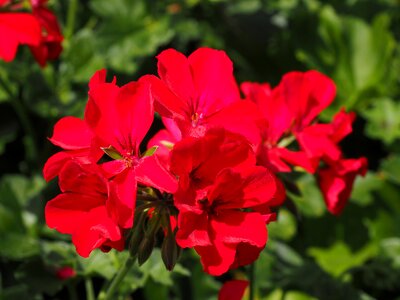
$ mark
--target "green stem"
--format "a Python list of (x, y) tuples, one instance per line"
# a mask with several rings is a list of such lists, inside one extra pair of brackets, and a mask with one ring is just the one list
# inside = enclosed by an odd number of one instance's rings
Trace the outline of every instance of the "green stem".
[(1, 76), (0, 78), (0, 84), (9, 97), (10, 102), (12, 105), (21, 123), (22, 127), (25, 132), (26, 136), (26, 144), (25, 146), (27, 159), (31, 162), (37, 161), (38, 157), (38, 152), (35, 140), (35, 134), (34, 130), (24, 106), (20, 99), (20, 97), (14, 94), (12, 90), (4, 80)]
[(255, 262), (253, 262), (249, 267), (248, 275), (249, 279), (249, 300), (254, 300), (255, 292)]
[(129, 256), (127, 260), (124, 265), (113, 279), (110, 285), (107, 290), (108, 291), (102, 291), (98, 296), (98, 300), (108, 300), (115, 299), (113, 296), (115, 293), (118, 287), (121, 283), (124, 278), (133, 265), (135, 261), (134, 257)]
[(78, 0), (70, 0), (69, 3), (67, 15), (66, 26), (65, 33), (65, 37), (69, 42), (69, 40), (72, 35), (74, 31), (76, 15), (77, 12)]
[(85, 278), (85, 283), (86, 295), (86, 299), (89, 300), (95, 300), (93, 285), (92, 280), (89, 278)]

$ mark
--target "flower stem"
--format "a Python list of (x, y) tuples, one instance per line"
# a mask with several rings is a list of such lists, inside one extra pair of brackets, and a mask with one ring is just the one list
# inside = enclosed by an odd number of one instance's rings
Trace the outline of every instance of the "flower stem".
[(108, 291), (102, 291), (98, 296), (98, 300), (108, 300), (115, 299), (113, 296), (117, 289), (128, 272), (133, 265), (135, 261), (134, 257), (129, 256), (124, 265), (113, 279), (110, 285), (107, 290)]
[(78, 2), (77, 0), (70, 0), (69, 3), (67, 14), (66, 26), (65, 33), (65, 37), (69, 42), (69, 39), (72, 35), (74, 31), (75, 26), (75, 22), (77, 10)]
[(254, 300), (255, 292), (255, 262), (253, 262), (249, 267), (248, 273), (249, 281), (249, 300)]
[(86, 295), (86, 299), (89, 300), (95, 300), (93, 285), (92, 280), (89, 278), (85, 278), (85, 283)]

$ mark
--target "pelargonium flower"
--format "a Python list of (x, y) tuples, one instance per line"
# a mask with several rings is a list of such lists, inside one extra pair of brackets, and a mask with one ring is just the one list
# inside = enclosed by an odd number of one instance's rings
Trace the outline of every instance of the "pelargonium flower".
[(180, 203), (186, 203), (193, 206), (195, 200), (204, 196), (205, 188), (213, 184), (217, 175), (223, 168), (239, 166), (244, 164), (255, 165), (255, 155), (248, 141), (243, 136), (218, 128), (208, 130), (205, 136), (200, 138), (188, 137), (175, 144), (170, 157), (170, 168), (173, 173), (179, 177), (178, 189), (174, 196), (175, 200)]
[(79, 255), (87, 258), (95, 248), (99, 248), (103, 251), (108, 251), (112, 248), (122, 251), (124, 247), (124, 240), (121, 227), (110, 217), (107, 206), (109, 201), (110, 185), (106, 179), (101, 174), (99, 167), (95, 164), (80, 164), (75, 161), (69, 161), (61, 171), (59, 177), (59, 185), (62, 193), (51, 200), (46, 204), (45, 213), (46, 222), (49, 227), (53, 228), (62, 233), (72, 235), (72, 240)]
[(329, 211), (335, 215), (339, 215), (344, 208), (350, 196), (354, 181), (357, 175), (365, 175), (367, 171), (367, 160), (363, 157), (358, 159), (341, 159), (326, 167), (320, 170), (318, 174), (319, 178), (319, 185), (323, 194), (325, 202)]
[(154, 76), (145, 76), (152, 84), (152, 92), (155, 98), (155, 109), (161, 116), (173, 119), (181, 131), (183, 137), (190, 136), (196, 137), (203, 136), (209, 128), (220, 127), (243, 135), (255, 146), (259, 141), (259, 136), (256, 125), (258, 113), (254, 104), (249, 101), (241, 100), (239, 91), (233, 73), (233, 64), (223, 51), (207, 48), (200, 48), (187, 57), (173, 49), (166, 50), (157, 56), (158, 62), (158, 72), (160, 79)]
[(267, 239), (267, 233), (265, 224), (268, 219), (264, 214), (271, 214), (267, 208), (281, 203), (283, 198), (279, 194), (281, 190), (276, 177), (265, 168), (255, 166), (255, 155), (248, 141), (240, 135), (221, 129), (211, 129), (201, 138), (188, 137), (175, 144), (170, 157), (171, 171), (179, 177), (179, 186), (177, 191), (174, 195), (174, 204), (179, 209), (178, 222), (177, 243), (182, 247), (194, 247), (201, 257), (204, 269), (211, 274), (220, 275), (229, 269), (250, 263), (257, 258)]
[[(332, 80), (317, 71), (309, 71), (307, 72), (291, 72), (284, 75), (278, 86), (272, 90), (268, 84), (243, 83), (241, 87), (247, 98), (256, 103), (262, 114), (264, 119), (261, 125), (262, 142), (258, 150), (258, 163), (271, 167), (276, 171), (288, 172), (290, 169), (287, 163), (303, 167), (309, 172), (314, 173), (322, 156), (327, 154), (334, 158), (338, 159), (341, 153), (337, 151), (336, 145), (330, 144), (324, 149), (319, 148), (315, 152), (312, 146), (318, 147), (320, 142), (325, 142), (324, 137), (325, 132), (318, 134), (322, 127), (311, 125), (317, 115), (333, 101), (336, 89)], [(296, 138), (300, 146), (300, 151), (290, 151), (286, 147), (284, 138), (290, 139), (290, 133)]]
[(39, 64), (40, 66), (44, 67), (48, 60), (53, 60), (58, 58), (62, 51), (62, 45), (63, 37), (57, 18), (54, 13), (47, 8), (47, 0), (31, 0), (32, 12), (39, 22), (42, 30), (41, 39), (39, 45), (35, 46), (30, 46), (30, 49), (35, 59)]
[(139, 146), (150, 127), (154, 118), (153, 103), (148, 82), (143, 80), (136, 82), (131, 82), (121, 87), (116, 86), (114, 79), (111, 83), (105, 82), (106, 72), (103, 70), (96, 73), (90, 81), (89, 99), (85, 115), (85, 119), (95, 135), (99, 140), (101, 148), (115, 160), (101, 164), (101, 167), (109, 179), (113, 182), (115, 196), (115, 201), (109, 201), (108, 206), (114, 219), (124, 228), (132, 227), (136, 196), (137, 182), (171, 193), (175, 192), (177, 185), (176, 180), (161, 164), (155, 155), (147, 156), (140, 153)]
[(11, 62), (15, 58), (19, 44), (22, 44), (34, 46), (38, 46), (41, 39), (41, 28), (39, 22), (35, 17), (28, 13), (10, 12), (5, 12), (7, 13), (0, 12), (0, 58), (7, 62)]
[(196, 201), (195, 205), (190, 205), (174, 202), (179, 211), (178, 222), (178, 231), (176, 237), (177, 243), (182, 247), (193, 247), (200, 256), (205, 271), (213, 275), (220, 275), (232, 268), (248, 264), (255, 260), (267, 242), (267, 231), (264, 219), (260, 213), (247, 211), (255, 206), (267, 205), (272, 201), (277, 190), (275, 177), (264, 167), (254, 166), (236, 169), (232, 168), (225, 168), (216, 175), (215, 182), (207, 191), (205, 197)]

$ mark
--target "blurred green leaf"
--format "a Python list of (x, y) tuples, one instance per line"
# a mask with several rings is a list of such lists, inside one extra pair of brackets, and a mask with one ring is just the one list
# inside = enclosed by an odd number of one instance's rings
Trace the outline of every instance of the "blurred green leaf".
[(39, 241), (36, 239), (23, 234), (14, 233), (11, 229), (9, 234), (0, 234), (0, 238), (2, 242), (2, 246), (0, 248), (0, 256), (12, 260), (20, 260), (28, 258), (39, 254), (40, 250)]
[(377, 99), (372, 103), (371, 107), (363, 111), (363, 115), (368, 121), (366, 125), (365, 132), (369, 137), (382, 140), (385, 144), (389, 145), (393, 142), (400, 137), (400, 120), (398, 117), (400, 114), (400, 104), (388, 98), (380, 98), (382, 99)]
[(374, 197), (373, 193), (382, 187), (382, 183), (383, 179), (376, 174), (372, 172), (368, 172), (365, 177), (358, 176), (355, 181), (351, 195), (351, 201), (360, 205), (366, 206), (374, 202)]
[(83, 275), (88, 277), (97, 275), (105, 278), (109, 280), (115, 275), (118, 270), (118, 267), (112, 259), (112, 254), (110, 253), (107, 254), (102, 252), (99, 250), (94, 250), (88, 258), (83, 258), (79, 256), (78, 260), (83, 270)]
[(360, 104), (364, 106), (370, 101), (378, 96), (384, 96), (393, 89), (396, 74), (392, 67), (399, 62), (394, 57), (396, 42), (390, 30), (390, 19), (387, 14), (376, 15), (371, 25), (359, 18), (339, 15), (331, 6), (325, 5), (317, 10), (317, 25), (318, 34), (313, 37), (315, 44), (300, 43), (296, 56), (310, 67), (324, 72), (333, 78), (338, 87), (338, 100), (326, 111), (332, 114), (341, 106), (345, 104), (348, 109), (352, 109), (361, 100)]
[(284, 209), (280, 209), (278, 214), (277, 221), (273, 222), (268, 225), (268, 229), (269, 235), (270, 237), (275, 238), (281, 239), (287, 241), (291, 239), (296, 233), (296, 221), (294, 217), (288, 210)]
[(342, 274), (353, 267), (360, 265), (368, 259), (374, 256), (377, 251), (375, 247), (371, 244), (353, 254), (346, 244), (338, 240), (330, 249), (312, 248), (308, 248), (308, 254), (314, 257), (318, 263), (323, 269), (331, 274), (336, 277)]
[(300, 196), (294, 195), (290, 195), (299, 211), (303, 213), (304, 215), (312, 217), (321, 216), (326, 212), (326, 207), (319, 188), (315, 179), (312, 175), (305, 173), (296, 181), (296, 183), (301, 195)]
[(382, 172), (384, 176), (385, 176), (391, 181), (397, 184), (400, 184), (400, 156), (398, 155), (393, 155), (384, 160), (382, 164)]

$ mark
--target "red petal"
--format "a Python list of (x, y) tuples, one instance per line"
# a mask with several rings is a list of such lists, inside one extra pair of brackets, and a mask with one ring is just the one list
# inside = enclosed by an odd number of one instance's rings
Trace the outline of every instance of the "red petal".
[(86, 195), (101, 196), (105, 198), (108, 192), (107, 187), (107, 183), (104, 177), (101, 176), (100, 168), (95, 164), (80, 164), (76, 161), (68, 161), (65, 165), (59, 175), (59, 185), (62, 192), (71, 192), (78, 193)]
[(314, 118), (332, 102), (336, 94), (336, 88), (334, 82), (326, 76), (316, 71), (309, 71), (304, 73), (300, 72), (291, 72), (286, 74), (282, 79), (278, 87), (283, 98), (292, 112), (296, 123), (296, 130), (300, 130), (311, 123)]
[(135, 172), (131, 169), (127, 169), (124, 172), (116, 176), (110, 183), (110, 192), (109, 199), (106, 205), (109, 213), (113, 220), (117, 223), (123, 228), (131, 228), (133, 225), (134, 210), (136, 203), (136, 196), (137, 184), (135, 176)]
[(190, 103), (195, 96), (195, 92), (193, 83), (192, 72), (189, 65), (188, 59), (181, 53), (173, 49), (169, 49), (162, 52), (157, 56), (158, 62), (158, 73), (161, 79), (174, 94), (181, 99), (186, 103)]
[(358, 159), (349, 159), (337, 161), (334, 166), (323, 169), (319, 172), (319, 184), (325, 200), (328, 210), (335, 215), (339, 215), (344, 208), (351, 193), (354, 181), (357, 175), (365, 175), (367, 171), (367, 160), (363, 157)]
[(174, 118), (183, 120), (187, 118), (186, 111), (188, 108), (188, 103), (184, 100), (180, 98), (176, 95), (169, 89), (165, 83), (158, 78), (152, 75), (146, 75), (141, 78), (141, 81), (147, 81), (150, 85), (151, 91), (154, 98), (154, 108), (161, 116), (169, 118)]
[(171, 168), (172, 172), (179, 176), (190, 173), (192, 178), (198, 182), (199, 187), (213, 183), (215, 177), (220, 170), (227, 167), (237, 166), (241, 164), (255, 164), (255, 156), (248, 142), (243, 136), (226, 131), (222, 129), (210, 129), (204, 137), (200, 138), (187, 138), (175, 144), (170, 156)]
[(211, 116), (206, 118), (204, 122), (206, 122), (208, 128), (219, 127), (226, 129), (228, 131), (240, 134), (246, 138), (254, 147), (259, 144), (261, 139), (260, 132), (258, 126), (257, 121), (261, 119), (261, 115), (259, 113), (255, 104), (249, 101), (238, 101), (226, 107), (218, 112)]
[(51, 156), (46, 162), (43, 169), (43, 175), (45, 180), (48, 181), (52, 180), (54, 178), (58, 175), (65, 163), (71, 159), (71, 157), (67, 152), (61, 151)]
[(87, 217), (87, 213), (92, 209), (101, 205), (104, 205), (106, 199), (99, 197), (95, 197), (72, 193), (65, 193), (59, 195), (47, 203), (45, 209), (45, 216), (46, 222), (49, 227), (57, 230), (62, 233), (69, 234), (73, 234), (81, 224)]
[(269, 172), (266, 168), (258, 166), (248, 166), (250, 167), (238, 169), (228, 168), (222, 170), (217, 176), (214, 184), (209, 191), (208, 196), (209, 201), (213, 203), (218, 211), (228, 209), (247, 208), (267, 203), (273, 200), (277, 190), (277, 180), (273, 174)]
[(196, 252), (200, 255), (204, 271), (214, 276), (218, 276), (223, 274), (227, 272), (234, 261), (235, 257), (235, 248), (231, 245), (226, 244), (219, 240), (213, 241), (213, 246), (196, 246), (195, 248)]
[(197, 92), (197, 99), (192, 99), (199, 109), (198, 113), (202, 112), (206, 115), (212, 114), (232, 103), (239, 100), (240, 98), (239, 90), (233, 75), (233, 65), (231, 61), (224, 51), (207, 48), (199, 48), (188, 57), (194, 84)]
[[(215, 240), (220, 240), (227, 244), (236, 245), (240, 243), (246, 243), (260, 248), (264, 247), (267, 241), (267, 232), (266, 225), (260, 213), (254, 213), (244, 212), (233, 210), (219, 211), (217, 216), (213, 217), (210, 224), (215, 234)], [(214, 240), (212, 240), (213, 244)]]
[(207, 213), (195, 207), (190, 206), (186, 205), (181, 205), (177, 208), (179, 209), (178, 222), (178, 227), (179, 229), (176, 235), (176, 240), (180, 247), (185, 248), (192, 248), (195, 246), (204, 246), (211, 245), (210, 239), (208, 233), (208, 218)]
[(73, 150), (85, 148), (89, 148), (93, 137), (93, 135), (90, 129), (84, 121), (75, 117), (69, 116), (63, 118), (58, 121), (54, 127), (53, 136), (49, 140), (55, 145), (67, 150)]
[(250, 283), (246, 280), (231, 280), (226, 282), (225, 282), (219, 292), (218, 296), (218, 300), (242, 300), (243, 297), (246, 289)]
[(15, 57), (17, 50), (18, 44), (38, 45), (40, 41), (41, 37), (41, 29), (38, 20), (33, 16), (27, 13), (1, 13), (0, 18), (0, 58), (1, 58), (8, 62), (12, 61)]
[(151, 186), (163, 191), (170, 193), (174, 193), (177, 188), (177, 181), (175, 177), (162, 166), (158, 159), (156, 155), (151, 155), (153, 156), (143, 157), (135, 168), (136, 178), (139, 182), (145, 185)]
[(326, 157), (332, 160), (338, 160), (341, 156), (341, 152), (339, 147), (329, 138), (333, 134), (332, 130), (333, 128), (328, 124), (316, 124), (307, 127), (297, 134), (296, 137), (301, 147), (310, 158), (319, 158)]
[(79, 255), (83, 257), (88, 257), (93, 250), (100, 247), (109, 240), (114, 241), (119, 241), (122, 237), (121, 232), (119, 228), (108, 215), (105, 206), (101, 206), (91, 210), (87, 215), (84, 221), (80, 226), (79, 230), (78, 230), (73, 234), (72, 239), (73, 242)]
[(264, 117), (264, 123), (261, 127), (264, 134), (265, 141), (274, 144), (278, 142), (281, 137), (291, 126), (293, 117), (286, 102), (282, 96), (279, 89), (271, 90), (268, 84), (262, 84), (246, 82), (241, 85), (241, 87), (247, 98), (257, 104), (258, 109)]

